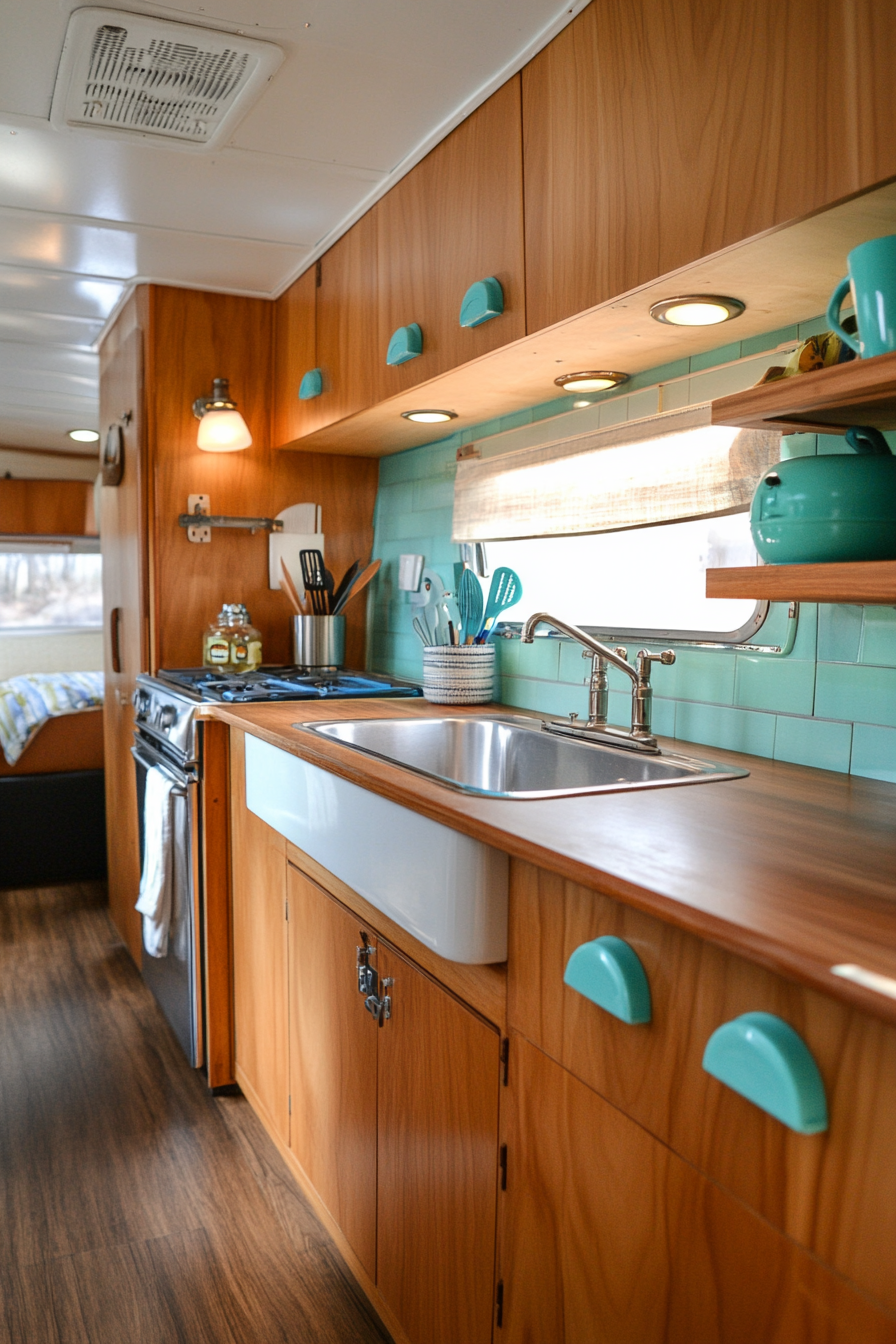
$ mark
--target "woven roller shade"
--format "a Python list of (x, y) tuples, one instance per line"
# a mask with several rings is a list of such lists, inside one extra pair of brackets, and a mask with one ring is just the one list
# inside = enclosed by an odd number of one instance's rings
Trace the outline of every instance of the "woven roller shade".
[(452, 537), (456, 541), (486, 541), (614, 531), (745, 511), (763, 473), (780, 458), (781, 432), (743, 429), (710, 425), (710, 405), (706, 404), (490, 458), (461, 460), (456, 473)]

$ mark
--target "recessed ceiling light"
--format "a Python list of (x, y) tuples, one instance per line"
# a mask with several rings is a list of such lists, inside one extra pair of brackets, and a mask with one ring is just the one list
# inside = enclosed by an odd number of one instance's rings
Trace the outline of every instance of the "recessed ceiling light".
[(446, 422), (458, 417), (456, 412), (446, 410), (423, 409), (419, 410), (401, 412), (402, 417), (416, 423), (432, 424)]
[(572, 372), (554, 379), (556, 385), (569, 392), (599, 392), (616, 386), (628, 380), (629, 375), (621, 372), (605, 371), (591, 371)]
[(738, 299), (712, 295), (685, 295), (657, 302), (650, 307), (650, 315), (659, 322), (681, 326), (695, 327), (715, 325), (735, 318), (745, 311), (745, 304)]
[(578, 400), (573, 403), (573, 407), (576, 409), (586, 408), (592, 404), (589, 400)]
[(100, 436), (97, 431), (88, 429), (73, 429), (68, 432), (68, 437), (75, 441), (88, 443), (97, 442)]

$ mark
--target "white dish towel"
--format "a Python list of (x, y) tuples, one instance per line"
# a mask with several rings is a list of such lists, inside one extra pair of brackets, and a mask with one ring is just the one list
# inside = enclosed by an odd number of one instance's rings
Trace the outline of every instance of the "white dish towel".
[(167, 955), (169, 925), (171, 921), (174, 854), (171, 793), (175, 782), (156, 766), (147, 769), (144, 802), (144, 855), (139, 894), (136, 909), (143, 917), (143, 940), (146, 951), (153, 957), (161, 958)]

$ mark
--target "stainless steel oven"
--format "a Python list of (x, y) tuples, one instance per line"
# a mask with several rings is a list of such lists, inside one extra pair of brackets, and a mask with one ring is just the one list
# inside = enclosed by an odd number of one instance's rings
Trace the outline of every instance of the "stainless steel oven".
[(158, 769), (172, 781), (171, 799), (173, 836), (171, 916), (166, 955), (157, 958), (142, 948), (142, 974), (192, 1066), (203, 1065), (202, 994), (202, 887), (199, 857), (201, 852), (199, 791), (201, 776), (201, 726), (194, 721), (195, 704), (165, 692), (160, 696), (149, 677), (135, 691), (135, 730), (132, 751), (136, 766), (141, 872), (145, 853), (144, 799), (148, 770)]

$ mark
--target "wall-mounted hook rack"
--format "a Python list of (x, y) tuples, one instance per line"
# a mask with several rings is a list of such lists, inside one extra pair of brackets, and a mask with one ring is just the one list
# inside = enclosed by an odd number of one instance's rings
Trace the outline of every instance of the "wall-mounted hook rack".
[(206, 495), (189, 495), (188, 500), (188, 512), (178, 515), (178, 526), (187, 529), (187, 540), (196, 543), (209, 543), (211, 539), (211, 528), (218, 527), (247, 529), (254, 535), (257, 531), (274, 532), (283, 532), (283, 520), (260, 517), (244, 517), (224, 515), (212, 515), (208, 512), (210, 505), (210, 497)]

